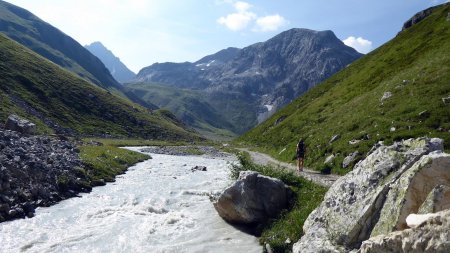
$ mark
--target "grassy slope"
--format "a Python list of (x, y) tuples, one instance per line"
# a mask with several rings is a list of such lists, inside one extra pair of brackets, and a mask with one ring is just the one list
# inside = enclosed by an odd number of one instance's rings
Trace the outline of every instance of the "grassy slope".
[[(0, 30), (9, 37), (34, 51), (35, 52), (59, 65), (68, 70), (75, 73), (84, 78), (93, 82), (102, 87), (115, 89), (116, 82), (112, 77), (100, 61), (92, 55), (86, 55), (87, 51), (74, 40), (26, 10), (8, 3), (0, 1)], [(80, 58), (84, 56), (85, 60)]]
[(133, 84), (127, 84), (126, 89), (138, 96), (145, 101), (154, 103), (160, 107), (168, 109), (184, 122), (198, 131), (205, 136), (214, 139), (228, 139), (237, 136), (228, 129), (233, 129), (233, 126), (228, 122), (224, 118), (220, 112), (213, 107), (211, 105), (207, 98), (199, 91), (189, 90), (172, 87), (166, 85), (162, 85), (150, 83), (137, 83)]
[[(180, 123), (174, 120), (173, 116), (163, 111), (158, 111), (151, 113), (145, 109), (124, 99), (119, 98), (108, 92), (97, 87), (52, 63), (28, 49), (0, 34), (0, 121), (4, 121), (10, 113), (16, 113), (30, 119), (37, 124), (40, 132), (54, 132), (51, 128), (44, 124), (44, 119), (50, 119), (65, 128), (73, 129), (79, 134), (108, 134), (116, 136), (161, 139), (197, 139), (195, 134), (184, 129)], [(42, 116), (32, 116), (10, 98), (19, 98), (39, 113)]]
[[(341, 164), (345, 156), (355, 151), (366, 153), (373, 144), (381, 140), (388, 142), (405, 138), (422, 136), (439, 137), (445, 139), (445, 149), (450, 150), (450, 106), (443, 103), (442, 98), (450, 96), (450, 42), (450, 22), (446, 20), (450, 8), (449, 4), (435, 10), (433, 14), (418, 24), (401, 33), (394, 39), (354, 63), (300, 97), (260, 125), (237, 139), (237, 143), (253, 146), (283, 161), (290, 161), (295, 151), (295, 145), (300, 137), (305, 138), (308, 149), (306, 165), (320, 170), (326, 157), (333, 153), (337, 155), (333, 167), (334, 173), (344, 173), (349, 170), (342, 169)], [(368, 134), (370, 138), (355, 145), (349, 145), (349, 141), (355, 139), (363, 139)], [(332, 144), (328, 143), (334, 134), (340, 134), (341, 138)], [(381, 98), (385, 92), (392, 92), (393, 96), (381, 102)], [(288, 117), (276, 126), (275, 121), (283, 116)], [(396, 131), (389, 131), (394, 126)], [(420, 116), (422, 111), (427, 111)]]
[(82, 160), (85, 168), (85, 172), (93, 184), (101, 180), (108, 182), (114, 181), (115, 176), (123, 173), (132, 165), (150, 158), (150, 156), (109, 145), (94, 146), (90, 145), (85, 145), (80, 147), (80, 157)]

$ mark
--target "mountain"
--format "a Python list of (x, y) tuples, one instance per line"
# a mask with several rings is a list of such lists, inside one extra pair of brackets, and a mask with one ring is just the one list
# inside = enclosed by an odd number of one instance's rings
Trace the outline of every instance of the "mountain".
[(128, 69), (126, 65), (100, 42), (95, 42), (88, 45), (86, 45), (85, 48), (90, 51), (93, 55), (97, 56), (104, 64), (113, 76), (118, 82), (123, 83), (128, 81), (132, 79), (136, 75), (132, 71)]
[[(201, 92), (202, 96), (219, 114), (222, 119), (228, 122), (231, 127), (221, 125), (221, 128), (229, 130), (237, 134), (241, 134), (262, 121), (289, 102), (317, 84), (343, 68), (361, 56), (358, 52), (342, 43), (331, 31), (316, 31), (305, 29), (291, 29), (280, 34), (265, 42), (257, 43), (242, 49), (230, 48), (220, 51), (213, 55), (207, 56), (196, 62), (172, 63), (157, 63), (143, 69), (139, 72), (133, 82), (138, 83), (156, 83), (163, 84), (169, 87), (194, 90)], [(129, 85), (129, 89), (133, 90), (133, 85)], [(146, 95), (141, 94), (141, 98)]]
[(0, 121), (4, 123), (9, 114), (14, 113), (29, 119), (36, 124), (39, 133), (52, 133), (79, 136), (107, 136), (173, 140), (195, 140), (199, 139), (197, 134), (189, 130), (170, 113), (164, 110), (153, 111), (133, 103), (99, 87), (60, 67), (0, 33)]
[(227, 140), (236, 137), (236, 134), (223, 128), (233, 129), (233, 126), (223, 118), (220, 112), (212, 106), (208, 99), (203, 96), (202, 91), (176, 88), (165, 85), (149, 83), (137, 83), (128, 86), (136, 95), (140, 95), (144, 101), (151, 101), (162, 108), (166, 108), (176, 115), (176, 117), (186, 124), (196, 129), (201, 134), (208, 139), (223, 140)]
[(335, 173), (346, 173), (352, 166), (343, 168), (342, 164), (345, 158), (354, 156), (353, 163), (367, 154), (372, 146), (382, 140), (386, 145), (398, 140), (423, 136), (444, 138), (446, 151), (450, 149), (450, 53), (450, 42), (450, 22), (448, 18), (450, 3), (433, 10), (431, 14), (412, 26), (399, 33), (394, 39), (353, 63), (348, 67), (306, 93), (279, 111), (263, 123), (238, 138), (236, 142), (257, 147), (284, 161), (291, 161), (298, 138), (304, 138), (307, 148), (306, 166), (319, 169), (329, 166), (323, 163), (328, 158)]
[(101, 61), (76, 41), (56, 28), (38, 18), (30, 12), (24, 9), (0, 0), (0, 32), (51, 61), (100, 87), (110, 91), (115, 94), (129, 99), (149, 108), (156, 108), (153, 104), (142, 101), (130, 94), (126, 94), (121, 84), (116, 81)]

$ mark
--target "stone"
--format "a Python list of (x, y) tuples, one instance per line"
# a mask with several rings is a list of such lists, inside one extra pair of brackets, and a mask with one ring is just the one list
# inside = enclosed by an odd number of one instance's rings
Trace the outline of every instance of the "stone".
[(330, 144), (336, 141), (336, 140), (340, 139), (341, 136), (339, 134), (332, 136), (332, 137), (329, 142)]
[(36, 129), (36, 125), (33, 123), (14, 114), (13, 114), (8, 117), (8, 118), (5, 124), (5, 129), (8, 130), (19, 132), (23, 134), (32, 135), (35, 133)]
[(450, 105), (450, 97), (445, 97), (447, 98), (442, 98), (443, 103), (446, 105)]
[(275, 121), (274, 126), (276, 126), (282, 122), (288, 117), (284, 115), (280, 117)]
[(440, 152), (434, 152), (423, 156), (407, 170), (394, 182), (390, 186), (389, 192), (381, 210), (379, 219), (373, 229), (371, 236), (376, 236), (382, 234), (387, 234), (394, 231), (407, 229), (406, 219), (409, 214), (418, 212), (420, 207), (424, 202), (429, 194), (436, 186), (448, 184), (450, 187), (450, 155)]
[[(406, 174), (413, 175), (413, 172), (407, 173), (410, 170), (418, 172), (439, 171), (436, 175), (441, 175), (440, 164), (446, 164), (447, 155), (437, 152), (430, 154), (434, 151), (442, 150), (442, 139), (417, 138), (396, 142), (390, 146), (381, 145), (363, 160), (357, 163), (351, 172), (337, 180), (329, 189), (319, 207), (310, 214), (303, 226), (304, 235), (293, 247), (293, 252), (346, 252), (359, 248), (362, 242), (369, 238), (374, 227), (379, 221), (381, 211), (392, 187), (401, 184), (397, 181), (405, 174), (404, 179), (409, 178)], [(431, 158), (420, 158), (429, 154)], [(422, 181), (419, 175), (418, 182)]]
[(325, 159), (324, 164), (332, 164), (333, 160), (334, 162), (335, 156), (336, 155), (332, 154), (330, 155)]
[(265, 222), (270, 218), (276, 217), (283, 209), (287, 208), (291, 193), (289, 189), (281, 180), (265, 176), (253, 171), (242, 171), (239, 176), (238, 180), (234, 184), (228, 188), (215, 200), (213, 200), (213, 205), (221, 217), (228, 222), (238, 224), (256, 224)]
[(373, 253), (396, 252), (410, 252), (433, 253), (446, 253), (450, 252), (450, 210), (445, 210), (430, 217), (424, 222), (418, 226), (413, 228), (400, 231), (393, 232), (387, 235), (381, 235), (364, 241), (358, 253)]
[(207, 171), (207, 167), (205, 166), (196, 166), (192, 168), (191, 169), (192, 172), (199, 171)]
[(356, 151), (352, 153), (345, 157), (342, 163), (342, 168), (347, 168), (350, 164), (354, 162), (360, 154), (358, 151)]
[(430, 116), (430, 112), (426, 110), (425, 110), (421, 112), (417, 115), (421, 118), (424, 119), (424, 118), (428, 118)]
[(352, 139), (354, 140), (350, 140), (349, 143), (348, 141), (349, 145), (355, 145), (360, 143), (361, 141), (362, 140), (358, 140)]
[(380, 100), (382, 102), (387, 99), (388, 99), (393, 96), (392, 92), (384, 92), (384, 93)]
[(450, 186), (446, 185), (438, 185), (430, 192), (426, 199), (420, 207), (417, 214), (435, 213), (446, 209), (450, 209)]
[(437, 6), (435, 6), (421, 11), (415, 14), (415, 15), (405, 22), (403, 26), (401, 31), (403, 31), (409, 28), (418, 23), (430, 15)]

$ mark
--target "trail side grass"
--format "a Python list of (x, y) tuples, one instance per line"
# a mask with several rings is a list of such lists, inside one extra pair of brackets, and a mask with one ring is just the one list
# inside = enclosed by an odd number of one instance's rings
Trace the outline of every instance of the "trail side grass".
[(94, 186), (103, 184), (105, 182), (112, 182), (118, 174), (123, 174), (130, 167), (138, 163), (151, 158), (149, 155), (143, 154), (106, 144), (99, 145), (79, 145), (80, 153), (80, 157), (82, 160), (86, 174)]
[[(374, 144), (382, 140), (387, 144), (404, 139), (422, 137), (443, 138), (446, 151), (450, 151), (450, 105), (442, 100), (450, 96), (450, 42), (450, 22), (446, 20), (450, 9), (450, 3), (435, 9), (432, 14), (419, 23), (400, 33), (392, 40), (351, 64), (344, 69), (298, 98), (264, 122), (235, 140), (234, 144), (254, 148), (282, 161), (289, 162), (294, 154), (296, 145), (300, 138), (304, 138), (307, 148), (306, 166), (318, 170), (323, 169), (325, 159), (333, 153), (336, 157), (331, 165), (333, 174), (346, 174), (353, 166), (342, 168), (343, 158), (358, 150), (362, 159)], [(335, 134), (341, 137), (335, 141), (329, 142)]]
[(280, 168), (276, 168), (269, 166), (262, 166), (253, 163), (248, 153), (244, 152), (238, 153), (239, 165), (233, 165), (231, 169), (230, 177), (236, 179), (241, 171), (249, 170), (258, 172), (263, 175), (280, 179), (291, 189), (294, 194), (293, 199), (288, 210), (284, 210), (276, 219), (270, 220), (257, 229), (261, 236), (259, 240), (261, 245), (269, 244), (275, 253), (288, 252), (292, 252), (292, 245), (299, 240), (304, 233), (302, 228), (304, 223), (308, 216), (322, 201), (327, 189), (303, 178), (297, 176), (291, 171)]

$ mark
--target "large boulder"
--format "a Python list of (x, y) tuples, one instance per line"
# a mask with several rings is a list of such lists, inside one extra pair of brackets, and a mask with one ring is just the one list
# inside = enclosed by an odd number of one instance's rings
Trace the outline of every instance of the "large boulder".
[(223, 219), (231, 223), (240, 224), (249, 224), (262, 223), (266, 221), (270, 218), (275, 217), (284, 209), (288, 207), (290, 191), (288, 187), (280, 180), (261, 175), (259, 173), (251, 171), (242, 171), (237, 181), (223, 192), (213, 203), (216, 210)]
[(294, 252), (344, 252), (359, 248), (362, 242), (368, 239), (372, 235), (388, 232), (404, 228), (406, 216), (412, 212), (416, 213), (432, 189), (438, 185), (448, 185), (450, 172), (450, 155), (442, 153), (443, 141), (439, 139), (418, 138), (402, 141), (389, 146), (381, 145), (363, 160), (357, 163), (351, 172), (337, 180), (329, 190), (320, 206), (310, 214), (303, 227), (305, 234), (293, 247)]
[(374, 253), (397, 252), (403, 252), (446, 253), (450, 252), (450, 210), (446, 210), (431, 216), (418, 226), (410, 229), (406, 229), (402, 231), (393, 232), (386, 235), (381, 235), (371, 238), (363, 243), (358, 253)]
[(36, 125), (33, 123), (14, 114), (13, 114), (8, 117), (8, 118), (5, 124), (5, 129), (8, 130), (19, 132), (23, 134), (32, 135), (35, 133), (36, 129)]

